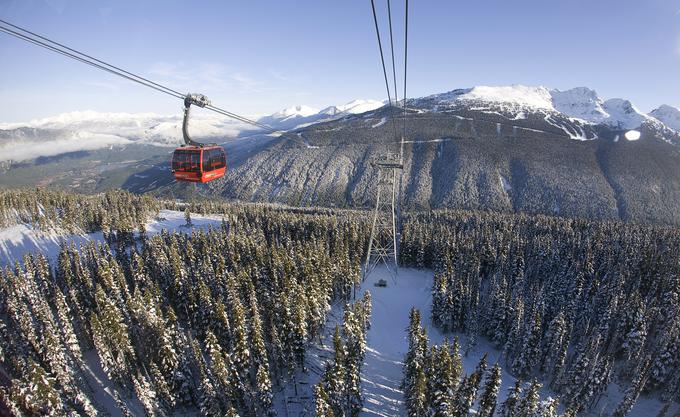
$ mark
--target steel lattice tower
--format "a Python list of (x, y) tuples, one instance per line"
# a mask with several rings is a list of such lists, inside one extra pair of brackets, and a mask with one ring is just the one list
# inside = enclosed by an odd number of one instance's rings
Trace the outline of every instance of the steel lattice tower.
[(378, 183), (376, 193), (376, 201), (373, 216), (371, 235), (368, 248), (364, 270), (364, 280), (381, 261), (390, 269), (393, 264), (392, 273), (396, 276), (398, 265), (397, 213), (395, 209), (399, 202), (399, 193), (397, 189), (398, 174), (403, 168), (402, 156), (394, 154), (386, 154), (374, 162), (378, 170)]

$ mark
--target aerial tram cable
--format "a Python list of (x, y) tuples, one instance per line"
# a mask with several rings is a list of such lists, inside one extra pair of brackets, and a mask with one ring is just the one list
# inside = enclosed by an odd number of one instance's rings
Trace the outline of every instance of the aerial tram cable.
[(406, 135), (406, 126), (407, 104), (406, 93), (407, 95), (407, 73), (408, 51), (408, 12), (409, 8), (408, 4), (408, 0), (405, 0), (405, 25), (404, 48), (404, 72), (403, 95), (403, 100), (402, 104), (403, 110), (403, 131), (400, 146), (400, 160), (403, 165), (403, 148), (404, 142)]
[[(0, 22), (13, 27), (26, 33), (21, 33), (6, 27), (0, 26), (0, 31), (28, 42), (94, 67), (153, 89), (176, 98), (184, 99), (187, 95), (138, 75), (93, 57), (89, 55), (12, 24), (1, 19)], [(253, 120), (210, 104), (204, 107), (208, 109), (245, 123), (258, 127), (270, 133), (286, 134), (265, 124)]]
[[(0, 31), (14, 37), (85, 64), (131, 81), (178, 99), (184, 100), (188, 95), (151, 80), (128, 71), (97, 58), (1, 19), (0, 20)], [(274, 134), (307, 148), (314, 148), (337, 147), (343, 145), (311, 145), (295, 134), (279, 130), (267, 125), (207, 103), (204, 108), (244, 123), (257, 127), (270, 134)], [(377, 16), (375, 12), (374, 0), (372, 0), (372, 6), (382, 63), (389, 104), (392, 106), (392, 100), (377, 22)], [(539, 129), (527, 128), (510, 123), (490, 121), (475, 118), (474, 120), (485, 123), (510, 126), (525, 130), (538, 131), (557, 136), (571, 137), (562, 133), (543, 131)], [(403, 109), (404, 137), (406, 130), (406, 89), (407, 43), (405, 47), (404, 78), (404, 99), (402, 105)], [(406, 0), (407, 7), (406, 12), (406, 23), (408, 26), (408, 0)], [(349, 112), (349, 109), (333, 115), (337, 116)], [(406, 27), (405, 42), (408, 38), (408, 27)], [(403, 146), (403, 139), (397, 142)]]
[[(87, 54), (11, 23), (0, 19), (1, 23), (11, 27), (4, 27), (0, 24), (0, 31), (17, 38), (57, 53), (67, 57), (145, 86), (179, 99), (184, 100), (188, 95), (128, 71)], [(204, 105), (204, 108), (236, 120), (259, 128), (270, 134), (276, 134), (283, 138), (307, 147), (311, 146), (298, 137), (272, 127), (213, 105)], [(337, 113), (333, 116), (341, 116), (349, 113), (349, 109)], [(11, 28), (19, 30), (19, 32)]]
[(389, 29), (390, 39), (391, 57), (392, 63), (393, 77), (394, 89), (395, 101), (395, 105), (398, 105), (398, 99), (397, 82), (395, 65), (394, 48), (393, 35), (393, 31), (391, 13), (391, 1), (387, 0)]
[(0, 23), (5, 24), (29, 34), (37, 38), (41, 39), (66, 50), (113, 69), (119, 72), (138, 79), (174, 94), (177, 96), (183, 96), (185, 95), (179, 92), (132, 73), (111, 64), (105, 62), (89, 55), (47, 38), (23, 28), (22, 28), (4, 20), (0, 19)]
[(169, 92), (161, 88), (146, 83), (132, 76), (126, 75), (81, 57), (45, 43), (9, 29), (0, 26), (0, 31), (23, 40), (29, 42), (78, 61), (102, 70), (122, 77), (132, 81), (151, 88), (163, 93), (168, 94), (176, 98), (183, 98), (183, 95)]
[[(395, 107), (398, 106), (398, 98), (397, 81), (395, 65), (394, 48), (393, 35), (393, 31), (391, 13), (391, 1), (387, 0), (388, 17), (390, 40), (390, 44), (392, 65), (393, 75), (393, 79), (395, 102)], [(395, 140), (398, 140), (397, 128), (392, 109), (391, 110)]]
[(376, 11), (375, 6), (375, 1), (371, 0), (372, 11), (373, 15), (380, 55), (385, 84), (388, 97), (388, 101), (390, 110), (390, 117), (392, 120), (393, 130), (394, 128), (395, 139), (397, 138), (396, 131), (396, 126), (392, 111), (393, 108), (392, 103), (392, 98), (388, 78), (384, 57), (382, 45)]
[(392, 104), (391, 95), (390, 90), (387, 73), (385, 65), (383, 50), (381, 40), (377, 18), (375, 7), (374, 0), (371, 0), (372, 9), (377, 38), (379, 49), (382, 66), (386, 88), (388, 96), (388, 100), (390, 107)]

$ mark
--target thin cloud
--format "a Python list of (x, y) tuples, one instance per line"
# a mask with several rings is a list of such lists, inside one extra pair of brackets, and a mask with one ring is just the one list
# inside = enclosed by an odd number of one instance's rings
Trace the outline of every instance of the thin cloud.
[(191, 79), (189, 71), (185, 68), (183, 64), (173, 64), (165, 62), (158, 62), (154, 63), (148, 71), (149, 74), (156, 76), (161, 77), (167, 80), (171, 80), (185, 82)]
[(111, 90), (118, 90), (120, 89), (119, 85), (112, 83), (105, 82), (89, 81), (84, 81), (82, 84), (87, 86)]
[(47, 141), (12, 143), (0, 146), (0, 161), (12, 160), (18, 162), (32, 159), (43, 156), (53, 156), (70, 152), (99, 149), (111, 146), (118, 146), (133, 143), (129, 140), (115, 135), (95, 134), (91, 134), (87, 135), (87, 140), (83, 140), (83, 135), (76, 134), (71, 137)]
[(277, 79), (278, 80), (286, 82), (290, 82), (292, 80), (287, 76), (285, 75), (281, 72), (275, 70), (271, 70), (269, 71), (273, 78)]
[(238, 71), (230, 71), (224, 66), (220, 64), (207, 62), (189, 66), (183, 63), (156, 62), (148, 71), (151, 76), (155, 77), (171, 88), (189, 90), (193, 91), (198, 90), (207, 94), (222, 91), (233, 91), (237, 90), (248, 93), (267, 91), (264, 82), (256, 79), (246, 73)]
[(239, 72), (230, 74), (230, 79), (237, 83), (240, 88), (244, 91), (249, 92), (262, 92), (263, 83), (254, 79), (249, 76)]

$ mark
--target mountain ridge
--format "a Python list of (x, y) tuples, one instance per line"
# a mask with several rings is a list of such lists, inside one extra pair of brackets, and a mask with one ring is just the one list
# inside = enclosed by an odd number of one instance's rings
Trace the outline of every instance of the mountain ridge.
[[(680, 131), (680, 109), (664, 104), (648, 114), (641, 113), (629, 100), (617, 98), (603, 100), (595, 90), (585, 87), (577, 87), (566, 90), (551, 89), (541, 86), (510, 85), (506, 86), (478, 86), (409, 99), (407, 105), (425, 111), (436, 112), (453, 110), (462, 106), (481, 113), (504, 112), (510, 121), (527, 119), (527, 112), (541, 113), (547, 119), (556, 115), (561, 115), (583, 125), (595, 126), (603, 124), (621, 130), (637, 129), (646, 124), (655, 125), (656, 129), (671, 136)], [(55, 116), (18, 123), (0, 123), (0, 149), (19, 144), (24, 138), (22, 133), (26, 128), (70, 131), (73, 137), (88, 135), (112, 135), (128, 141), (146, 143), (158, 146), (173, 146), (181, 144), (181, 115), (160, 115), (153, 113), (125, 113), (85, 111), (63, 113)], [(292, 130), (332, 120), (338, 117), (374, 112), (384, 106), (385, 101), (357, 99), (342, 105), (332, 105), (320, 110), (303, 104), (298, 104), (257, 119), (259, 123), (266, 124), (277, 130)], [(241, 135), (255, 133), (257, 128), (214, 114), (196, 114), (191, 121), (191, 129), (196, 137), (212, 140), (237, 137)], [(588, 135), (581, 126), (575, 130), (567, 129), (560, 125), (555, 126), (573, 138), (584, 140), (597, 138), (596, 134)], [(69, 149), (78, 147), (71, 143)], [(109, 144), (116, 145), (117, 139)]]
[[(407, 103), (402, 197), (405, 210), (453, 209), (484, 210), (680, 225), (680, 133), (653, 117), (642, 115), (628, 100), (603, 100), (592, 90), (584, 88), (560, 91), (529, 87), (489, 88), (460, 90), (413, 99)], [(301, 107), (287, 113), (294, 133), (303, 140), (289, 140), (291, 135), (264, 134), (255, 130), (241, 131), (224, 143), (228, 167), (225, 177), (200, 187), (174, 182), (169, 171), (170, 148), (136, 142), (78, 153), (73, 148), (68, 157), (54, 157), (1, 166), (0, 184), (32, 184), (64, 186), (90, 193), (118, 187), (138, 193), (153, 193), (172, 198), (204, 197), (257, 202), (273, 202), (299, 206), (371, 207), (379, 174), (372, 162), (387, 152), (398, 152), (398, 140), (389, 120), (396, 112), (385, 105), (367, 112), (338, 115), (307, 123), (292, 113), (312, 111)], [(22, 128), (23, 130), (0, 131), (0, 147), (16, 140), (20, 133), (27, 144), (64, 134), (60, 129)], [(166, 138), (169, 147), (180, 140), (179, 116), (144, 129)], [(191, 131), (200, 131), (202, 120), (197, 116)], [(163, 136), (161, 125), (170, 132), (175, 122), (176, 134)], [(657, 117), (675, 114), (664, 106)], [(226, 128), (217, 122), (208, 124), (210, 129)], [(133, 122), (128, 129), (138, 129)]]

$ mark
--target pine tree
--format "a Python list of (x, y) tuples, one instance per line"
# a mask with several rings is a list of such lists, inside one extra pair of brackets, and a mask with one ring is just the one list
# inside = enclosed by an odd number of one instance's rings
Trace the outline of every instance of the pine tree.
[(539, 403), (537, 410), (535, 414), (536, 417), (557, 417), (557, 411), (559, 404), (559, 400), (551, 397), (549, 397)]
[(418, 417), (426, 415), (429, 409), (427, 383), (427, 378), (423, 369), (418, 369), (414, 378), (413, 383), (409, 390), (409, 395), (407, 403), (407, 409), (409, 417)]
[(187, 206), (184, 211), (185, 225), (187, 227), (191, 227), (193, 226), (190, 209), (189, 210), (189, 206)]
[(539, 396), (539, 391), (541, 386), (535, 378), (529, 386), (524, 395), (518, 406), (516, 413), (516, 417), (533, 417), (536, 412), (538, 408)]
[(520, 403), (520, 399), (522, 394), (521, 382), (519, 379), (515, 381), (515, 385), (510, 389), (508, 394), (504, 402), (502, 403), (500, 411), (500, 417), (517, 417)]
[(340, 335), (340, 328), (336, 326), (333, 339), (334, 353), (334, 360), (325, 374), (325, 382), (326, 392), (328, 393), (331, 406), (335, 415), (343, 415), (342, 410), (344, 410), (345, 402), (347, 395), (346, 376), (347, 370), (345, 366), (346, 356), (345, 347)]
[(641, 367), (642, 371), (637, 373), (629, 386), (624, 393), (624, 396), (612, 414), (612, 417), (626, 417), (631, 411), (645, 384), (648, 377), (649, 368), (648, 359)]
[(496, 407), (497, 401), (497, 397), (501, 384), (501, 368), (497, 362), (492, 368), (490, 373), (487, 378), (482, 396), (481, 394), (479, 409), (477, 416), (480, 417), (493, 417)]
[(441, 346), (432, 348), (430, 363), (429, 382), (429, 396), (430, 398), (429, 405), (432, 411), (432, 415), (438, 417), (445, 417), (449, 416), (453, 413), (454, 405), (454, 393), (453, 364), (447, 344)]
[(315, 403), (316, 405), (315, 409), (317, 417), (334, 417), (335, 415), (332, 409), (330, 404), (328, 395), (324, 389), (322, 384), (317, 384), (314, 388)]
[(61, 415), (64, 413), (64, 407), (58, 392), (56, 391), (54, 378), (48, 374), (42, 366), (36, 362), (29, 359), (27, 373), (27, 383), (12, 387), (11, 397), (13, 401), (20, 405), (20, 407), (30, 414)]
[(235, 376), (238, 378), (236, 385), (238, 388), (237, 394), (240, 401), (244, 400), (244, 393), (247, 391), (246, 386), (248, 385), (250, 369), (250, 349), (248, 339), (248, 331), (245, 313), (240, 300), (238, 296), (232, 295), (230, 301), (232, 305), (231, 307), (234, 338), (231, 359)]

